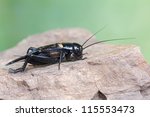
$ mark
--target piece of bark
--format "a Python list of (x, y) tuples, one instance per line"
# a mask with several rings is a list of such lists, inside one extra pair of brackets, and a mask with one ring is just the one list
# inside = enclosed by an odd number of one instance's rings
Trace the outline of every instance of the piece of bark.
[[(73, 62), (66, 62), (61, 64), (61, 68), (62, 69), (58, 70), (58, 64), (51, 65), (47, 66), (41, 66), (35, 67), (29, 64), (25, 72), (14, 74), (8, 72), (8, 68), (17, 68), (21, 66), (24, 62), (18, 62), (10, 66), (6, 67), (5, 64), (14, 59), (20, 56), (24, 55), (29, 47), (37, 47), (54, 43), (59, 42), (76, 42), (82, 44), (86, 39), (92, 35), (92, 34), (85, 30), (81, 29), (64, 29), (62, 30), (55, 30), (40, 34), (29, 37), (25, 39), (15, 47), (4, 52), (0, 54), (1, 55), (0, 62), (0, 99), (89, 99), (87, 100), (94, 99), (92, 100), (99, 99), (150, 99), (150, 67), (140, 52), (139, 47), (131, 45), (115, 45), (103, 43), (95, 45), (86, 49), (85, 51), (87, 59)], [(95, 37), (89, 43), (96, 42)]]

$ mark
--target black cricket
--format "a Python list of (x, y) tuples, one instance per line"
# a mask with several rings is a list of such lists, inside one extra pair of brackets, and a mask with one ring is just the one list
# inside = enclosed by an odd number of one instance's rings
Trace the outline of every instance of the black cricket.
[(54, 64), (58, 63), (58, 69), (60, 69), (60, 66), (61, 62), (65, 62), (72, 61), (83, 60), (87, 57), (83, 58), (83, 54), (84, 56), (83, 52), (84, 50), (89, 47), (96, 44), (109, 41), (120, 40), (128, 39), (130, 38), (126, 38), (112, 39), (99, 41), (91, 44), (84, 47), (84, 46), (96, 33), (100, 32), (103, 28), (102, 28), (94, 34), (89, 38), (81, 45), (77, 43), (57, 43), (44, 46), (36, 48), (34, 47), (30, 47), (27, 51), (26, 55), (20, 57), (6, 64), (7, 65), (8, 65), (12, 64), (21, 60), (24, 60), (24, 62), (23, 66), (17, 69), (9, 69), (9, 72), (13, 73), (22, 72), (24, 71), (28, 63), (32, 64), (33, 65), (39, 65), (50, 64)]

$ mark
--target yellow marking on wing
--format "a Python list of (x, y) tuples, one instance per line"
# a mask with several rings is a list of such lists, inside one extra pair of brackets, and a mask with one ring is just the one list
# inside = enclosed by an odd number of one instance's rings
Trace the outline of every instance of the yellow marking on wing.
[(63, 48), (63, 45), (60, 43), (57, 45), (61, 48)]

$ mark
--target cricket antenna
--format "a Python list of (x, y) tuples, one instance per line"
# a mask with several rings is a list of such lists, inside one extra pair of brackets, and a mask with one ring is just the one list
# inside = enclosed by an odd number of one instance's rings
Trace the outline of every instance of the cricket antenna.
[(131, 38), (118, 38), (105, 40), (99, 41), (86, 46), (86, 47), (83, 48), (83, 50), (93, 45), (104, 42), (112, 41), (121, 40), (134, 39), (136, 38), (132, 37), (129, 37)]
[(82, 47), (94, 36), (98, 33), (102, 31), (106, 26), (106, 25), (100, 29), (87, 39), (82, 45)]

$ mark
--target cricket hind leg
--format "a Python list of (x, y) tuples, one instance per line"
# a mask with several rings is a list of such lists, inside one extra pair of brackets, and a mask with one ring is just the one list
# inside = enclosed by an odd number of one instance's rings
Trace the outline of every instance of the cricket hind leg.
[[(14, 73), (23, 72), (25, 69), (28, 63), (30, 63), (34, 65), (39, 64), (43, 64), (42, 63), (43, 62), (49, 63), (49, 59), (51, 59), (49, 57), (36, 55), (32, 55), (32, 57), (30, 56), (27, 57), (29, 58), (26, 58), (24, 63), (23, 66), (17, 69), (11, 69), (10, 67), (9, 71), (10, 73)], [(34, 59), (33, 60), (33, 58), (34, 58)], [(38, 61), (37, 62), (37, 60), (38, 60)], [(46, 63), (43, 63), (44, 64)], [(40, 62), (41, 62), (41, 63), (40, 63)]]
[(15, 69), (10, 68), (9, 71), (10, 73), (14, 73), (23, 72), (25, 69), (28, 63), (28, 59), (25, 59), (25, 61), (22, 67)]
[[(12, 61), (11, 61), (5, 65), (7, 66), (19, 61), (27, 58), (27, 55), (23, 56), (22, 56)], [(34, 50), (35, 52), (36, 48), (32, 47), (31, 47), (27, 50), (27, 54), (30, 52), (28, 51), (33, 51)]]

